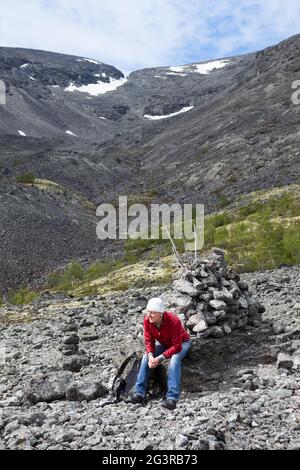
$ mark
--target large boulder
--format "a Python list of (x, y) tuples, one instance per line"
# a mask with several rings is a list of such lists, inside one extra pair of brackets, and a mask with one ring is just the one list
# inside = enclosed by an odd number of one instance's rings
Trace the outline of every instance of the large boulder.
[(80, 382), (76, 382), (69, 386), (66, 392), (66, 399), (70, 401), (89, 401), (104, 397), (108, 394), (107, 388), (99, 382), (82, 381)]
[(58, 400), (64, 400), (66, 396), (66, 392), (68, 387), (72, 381), (74, 375), (70, 372), (64, 371), (59, 371), (51, 373), (45, 375), (34, 377), (25, 388), (24, 392), (24, 396), (25, 400), (33, 404), (40, 402), (45, 402), (49, 403)]

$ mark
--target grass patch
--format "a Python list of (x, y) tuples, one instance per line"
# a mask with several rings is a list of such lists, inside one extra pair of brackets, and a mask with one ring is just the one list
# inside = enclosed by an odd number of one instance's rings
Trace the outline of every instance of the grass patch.
[(29, 173), (24, 174), (16, 176), (16, 182), (20, 183), (24, 183), (29, 184), (34, 183), (35, 179), (36, 179), (34, 175), (33, 174), (29, 172)]
[(251, 202), (235, 211), (225, 212), (208, 217), (205, 226), (205, 248), (209, 249), (213, 246), (218, 246), (225, 249), (227, 262), (241, 272), (276, 268), (283, 264), (291, 265), (300, 263), (300, 196), (289, 193), (283, 193), (277, 197), (273, 197), (260, 201)]
[(29, 291), (28, 287), (24, 286), (23, 286), (17, 290), (10, 290), (8, 294), (8, 303), (12, 305), (22, 305), (31, 303), (34, 300), (38, 297), (38, 293), (33, 291)]
[(220, 195), (218, 200), (217, 207), (221, 209), (222, 209), (228, 206), (231, 202), (226, 196), (222, 195)]
[[(281, 192), (279, 195), (265, 198), (261, 200), (252, 200), (243, 206), (213, 214), (205, 217), (205, 231), (203, 253), (209, 251), (214, 245), (226, 249), (226, 261), (240, 272), (275, 268), (283, 264), (293, 265), (300, 263), (300, 193)], [(161, 239), (156, 240), (136, 238), (125, 240), (125, 255), (117, 260), (99, 261), (85, 269), (77, 262), (70, 263), (63, 273), (51, 273), (47, 280), (47, 288), (75, 295), (93, 295), (113, 291), (123, 291), (128, 289), (148, 286), (153, 284), (161, 284), (170, 282), (174, 267), (169, 265), (153, 270), (146, 265), (148, 261), (157, 260), (161, 261), (169, 258), (174, 260), (172, 248), (169, 239)], [(184, 253), (184, 240), (175, 240), (175, 244), (179, 253)]]

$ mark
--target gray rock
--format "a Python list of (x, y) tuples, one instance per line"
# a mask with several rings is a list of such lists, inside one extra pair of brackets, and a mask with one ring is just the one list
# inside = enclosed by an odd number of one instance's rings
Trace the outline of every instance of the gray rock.
[(224, 336), (224, 333), (222, 327), (216, 326), (210, 326), (207, 331), (208, 336), (215, 338), (218, 338)]
[(78, 345), (79, 343), (79, 339), (78, 335), (75, 334), (68, 336), (62, 339), (64, 340), (62, 341), (64, 345)]
[(170, 307), (177, 307), (182, 310), (183, 313), (187, 312), (188, 310), (192, 308), (193, 304), (191, 297), (183, 294), (170, 293), (169, 295), (163, 296), (165, 301), (169, 303)]
[(202, 293), (199, 295), (199, 299), (203, 301), (208, 303), (209, 301), (213, 299), (213, 295), (212, 293), (208, 291), (209, 292)]
[(215, 310), (211, 312), (213, 313), (213, 314), (217, 320), (218, 323), (219, 321), (227, 319), (228, 317), (227, 313), (223, 310)]
[(66, 372), (58, 371), (58, 372), (49, 374), (41, 377), (33, 378), (27, 387), (25, 387), (24, 394), (24, 399), (34, 404), (41, 402), (52, 402), (57, 400), (61, 400), (65, 399), (67, 389), (73, 377), (71, 372)]
[(272, 391), (272, 394), (274, 398), (282, 399), (289, 398), (293, 395), (293, 391), (285, 389), (280, 389)]
[(293, 366), (293, 359), (290, 355), (282, 353), (279, 353), (277, 359), (277, 369), (291, 369)]
[(220, 290), (222, 291), (213, 290), (213, 295), (215, 300), (219, 300), (223, 301), (228, 304), (232, 303), (233, 299), (233, 294), (226, 289)]
[(300, 370), (300, 350), (299, 352), (293, 355), (293, 368), (299, 370)]
[(173, 283), (173, 288), (179, 292), (183, 294), (184, 294), (188, 295), (192, 297), (196, 297), (198, 295), (199, 291), (198, 289), (194, 287), (194, 285), (189, 282), (182, 279), (178, 280), (175, 280)]
[(84, 366), (88, 366), (90, 363), (90, 358), (86, 356), (74, 356), (69, 359), (63, 361), (62, 365), (62, 369), (65, 370), (73, 372), (80, 372), (80, 371)]
[(217, 323), (217, 319), (215, 315), (214, 315), (212, 311), (208, 311), (204, 313), (204, 318), (207, 323), (209, 326), (213, 325)]
[(223, 328), (223, 330), (226, 335), (230, 334), (232, 330), (231, 329), (228, 323), (229, 322), (224, 322), (222, 326)]
[(272, 325), (273, 334), (278, 335), (285, 332), (286, 327), (285, 326), (283, 322), (277, 322)]
[(239, 307), (245, 309), (249, 308), (248, 307), (248, 303), (246, 299), (244, 297), (240, 297), (238, 301)]
[(191, 316), (186, 323), (186, 326), (191, 329), (199, 323), (199, 322), (204, 320), (204, 317), (203, 313), (198, 313), (196, 314)]
[(222, 310), (227, 311), (227, 306), (225, 302), (220, 300), (211, 300), (210, 302), (209, 300), (209, 305), (215, 310)]
[(198, 332), (202, 332), (206, 330), (207, 330), (208, 327), (206, 322), (203, 320), (201, 320), (195, 327), (194, 325), (193, 332), (197, 333)]
[(98, 382), (84, 382), (80, 382), (74, 383), (69, 386), (66, 391), (66, 396), (67, 400), (72, 401), (89, 401), (97, 399), (106, 396), (108, 392), (107, 388)]
[(180, 434), (176, 436), (175, 445), (176, 443), (176, 448), (185, 447), (188, 443), (188, 439), (185, 435), (181, 434)]

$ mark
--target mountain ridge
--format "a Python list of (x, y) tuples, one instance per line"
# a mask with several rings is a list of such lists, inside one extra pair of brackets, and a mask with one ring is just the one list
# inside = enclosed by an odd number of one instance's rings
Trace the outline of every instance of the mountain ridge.
[[(8, 81), (6, 106), (0, 106), (0, 136), (1, 146), (0, 167), (1, 217), (3, 241), (0, 251), (0, 259), (6, 259), (8, 272), (0, 284), (6, 287), (15, 276), (15, 283), (33, 278), (41, 266), (22, 277), (22, 273), (34, 258), (31, 244), (24, 245), (21, 236), (16, 238), (14, 247), (8, 254), (6, 248), (10, 235), (18, 233), (18, 222), (6, 214), (20, 214), (23, 234), (30, 240), (37, 233), (42, 233), (41, 240), (36, 240), (36, 250), (41, 251), (47, 238), (49, 242), (49, 253), (42, 270), (45, 274), (59, 264), (59, 253), (63, 253), (65, 235), (60, 242), (45, 221), (53, 209), (45, 194), (31, 187), (16, 182), (16, 177), (31, 172), (37, 179), (46, 179), (79, 193), (95, 205), (117, 199), (118, 195), (139, 194), (146, 191), (156, 191), (156, 202), (204, 203), (207, 213), (217, 209), (221, 197), (233, 202), (240, 194), (293, 184), (299, 182), (299, 108), (291, 102), (292, 82), (299, 77), (300, 34), (259, 52), (222, 59), (230, 62), (207, 73), (198, 73), (196, 65), (219, 61), (209, 61), (181, 66), (150, 68), (132, 72), (127, 78), (112, 66), (81, 57), (38, 51), (38, 56), (49, 64), (46, 68), (39, 63), (21, 68), (26, 48), (14, 55), (15, 49), (0, 48), (0, 80)], [(69, 240), (68, 255), (64, 260), (75, 258), (78, 242), (83, 249), (79, 256), (88, 256), (92, 250), (100, 258), (103, 251), (95, 238), (95, 226), (88, 224), (89, 242), (84, 243), (84, 232), (78, 237), (72, 220), (60, 218), (60, 228)], [(69, 87), (78, 88), (89, 85), (110, 85), (115, 80), (126, 80), (116, 89), (96, 96), (80, 91), (65, 91)], [(50, 68), (52, 54), (61, 60), (63, 70)], [(64, 212), (65, 200), (56, 198), (57, 214)], [(73, 208), (75, 221), (86, 220), (81, 210)], [(33, 206), (37, 211), (37, 218), (32, 217)], [(35, 55), (26, 51), (26, 60)], [(144, 115), (159, 118), (153, 121)], [(41, 198), (46, 205), (41, 210)], [(113, 255), (113, 245), (107, 251)], [(186, 107), (188, 111), (176, 114)], [(159, 119), (168, 115), (173, 117)]]

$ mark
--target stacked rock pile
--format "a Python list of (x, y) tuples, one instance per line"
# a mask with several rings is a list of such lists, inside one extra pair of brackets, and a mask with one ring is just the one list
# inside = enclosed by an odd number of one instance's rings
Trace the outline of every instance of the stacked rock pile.
[(65, 326), (62, 330), (65, 335), (63, 338), (61, 346), (59, 348), (63, 356), (67, 356), (62, 361), (61, 365), (63, 370), (74, 372), (81, 372), (82, 367), (86, 366), (90, 364), (90, 359), (83, 351), (79, 351), (79, 347), (80, 339), (78, 335), (78, 326), (72, 321)]
[(79, 338), (77, 334), (78, 330), (78, 326), (74, 323), (73, 322), (64, 327), (63, 329), (63, 333), (65, 333), (65, 337), (63, 338), (61, 348), (60, 348), (63, 355), (68, 356), (74, 355), (78, 352), (79, 344)]
[(183, 267), (175, 276), (171, 288), (163, 297), (167, 307), (179, 314), (184, 324), (192, 334), (198, 337), (219, 337), (230, 334), (232, 330), (242, 328), (248, 325), (259, 326), (262, 318), (262, 314), (265, 310), (261, 303), (252, 296), (247, 283), (240, 280), (240, 276), (232, 268), (228, 268), (224, 258), (224, 250), (217, 248), (212, 248), (211, 254), (205, 258), (200, 258), (192, 262), (185, 258)]

